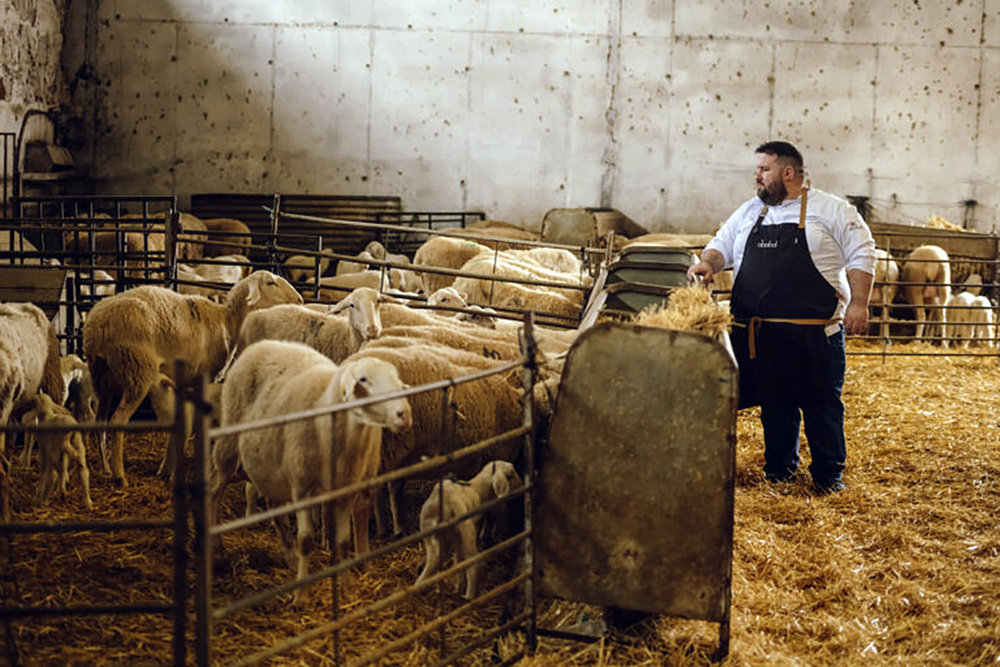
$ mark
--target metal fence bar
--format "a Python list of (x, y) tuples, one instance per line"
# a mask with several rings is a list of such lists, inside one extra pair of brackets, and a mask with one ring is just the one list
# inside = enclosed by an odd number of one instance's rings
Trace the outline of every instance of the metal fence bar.
[[(391, 553), (431, 535), (456, 526), (461, 522), (480, 515), (517, 497), (523, 493), (524, 489), (510, 492), (502, 498), (495, 499), (483, 504), (477, 509), (430, 529), (397, 539), (391, 543), (354, 558), (342, 560), (331, 566), (321, 569), (302, 578), (290, 581), (241, 599), (213, 611), (212, 620), (222, 620), (240, 611), (260, 605), (276, 597), (314, 584), (326, 578), (340, 574), (357, 566)], [(460, 572), (465, 570), (469, 561), (464, 561), (447, 572)], [(513, 536), (512, 541), (520, 536)]]
[(478, 442), (451, 453), (433, 458), (406, 468), (376, 476), (349, 486), (323, 493), (307, 499), (283, 504), (281, 506), (221, 524), (213, 525), (209, 532), (214, 536), (251, 526), (271, 519), (328, 502), (342, 499), (363, 490), (439, 467), (443, 464), (457, 460), (488, 449), (498, 443), (524, 435), (531, 428), (523, 426)]
[(368, 654), (353, 662), (349, 663), (349, 667), (360, 667), (379, 660), (425, 636), (442, 626), (464, 615), (470, 611), (512, 590), (518, 585), (527, 579), (528, 575), (524, 573), (469, 602), (464, 604), (447, 614), (421, 626), (412, 632), (401, 638), (384, 645), (378, 650)]
[[(522, 622), (530, 620), (531, 612), (525, 611), (511, 619), (505, 623), (485, 633), (480, 637), (457, 651), (440, 660), (434, 665), (443, 665), (452, 664), (459, 659), (486, 645), (490, 641), (497, 638), (519, 626)], [(524, 657), (524, 653), (520, 652), (515, 655), (520, 657)], [(527, 576), (524, 580), (526, 584), (528, 580)]]
[(585, 246), (579, 246), (518, 239), (499, 239), (486, 234), (464, 233), (456, 233), (452, 231), (415, 228), (408, 226), (365, 222), (303, 215), (283, 212), (281, 216), (286, 218), (309, 222), (323, 223), (367, 229), (398, 231), (423, 234), (431, 236), (441, 236), (492, 243), (498, 242), (537, 247), (544, 247), (569, 250), (575, 252), (603, 255), (606, 251), (602, 248), (593, 248)]
[(408, 587), (330, 622), (324, 624), (243, 658), (232, 665), (232, 667), (239, 667), (258, 664), (264, 660), (281, 654), (320, 638), (336, 629), (344, 627), (356, 621), (366, 618), (434, 585), (452, 575), (461, 566), (469, 566), (488, 559), (507, 548), (523, 537), (522, 533), (488, 549), (446, 571), (438, 572), (420, 584)]

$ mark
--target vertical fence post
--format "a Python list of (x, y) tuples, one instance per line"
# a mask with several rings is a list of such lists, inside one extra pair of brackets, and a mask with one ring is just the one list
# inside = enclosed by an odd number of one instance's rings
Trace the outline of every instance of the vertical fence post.
[(525, 314), (523, 349), (525, 360), (523, 371), (524, 394), (522, 399), (523, 425), (531, 429), (524, 435), (525, 457), (524, 481), (527, 488), (523, 497), (525, 529), (527, 535), (524, 545), (525, 566), (528, 576), (525, 582), (525, 604), (529, 613), (527, 620), (526, 647), (528, 655), (534, 655), (537, 642), (537, 610), (535, 592), (535, 573), (532, 512), (533, 508), (533, 487), (535, 476), (535, 444), (537, 440), (532, 410), (533, 405), (537, 348), (533, 330), (533, 312)]
[[(186, 663), (186, 590), (188, 513), (187, 462), (184, 452), (186, 429), (186, 401), (179, 387), (175, 392), (174, 414), (175, 423), (171, 439), (176, 447), (173, 473), (173, 557), (174, 578), (173, 583), (174, 614), (173, 639), (173, 664), (177, 667), (183, 667)], [(195, 380), (193, 388), (193, 398), (196, 416), (202, 411), (204, 378), (200, 374)], [(183, 362), (178, 361), (175, 366), (175, 377), (180, 379)]]
[(280, 264), (276, 248), (278, 237), (281, 197), (280, 193), (275, 193), (273, 200), (270, 224), (270, 237), (268, 243), (268, 255), (269, 267), (272, 272), (278, 273)]
[[(211, 511), (208, 490), (208, 478), (210, 450), (208, 437), (209, 421), (207, 412), (199, 410), (196, 414), (193, 431), (194, 439), (194, 479), (191, 490), (192, 498), (194, 534), (195, 586), (195, 664), (201, 667), (209, 667), (211, 658), (210, 636), (212, 628), (211, 610), (212, 562), (212, 540), (209, 534), (209, 530), (216, 520)], [(200, 379), (200, 396), (203, 396), (204, 378)]]

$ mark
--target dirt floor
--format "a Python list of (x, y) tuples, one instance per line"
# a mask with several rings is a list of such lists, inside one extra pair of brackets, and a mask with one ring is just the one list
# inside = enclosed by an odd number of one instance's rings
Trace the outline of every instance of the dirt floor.
[[(996, 357), (907, 357), (849, 356), (845, 390), (849, 459), (846, 491), (823, 498), (812, 493), (807, 472), (796, 482), (772, 485), (762, 479), (762, 434), (753, 410), (739, 414), (733, 578), (731, 665), (866, 664), (996, 664), (1000, 659), (1000, 416), (1000, 366)], [(165, 602), (171, 593), (171, 543), (168, 531), (150, 534), (14, 536), (1, 570), (5, 605)], [(171, 623), (167, 618), (148, 615), (132, 617), (53, 618), (9, 621), (4, 627), (0, 664), (43, 665), (156, 665), (169, 663)], [(542, 639), (535, 655), (519, 665), (706, 665), (719, 640), (717, 624), (651, 616), (618, 637), (589, 644)], [(332, 618), (330, 586), (317, 586), (309, 602), (295, 607), (286, 595), (216, 625), (214, 662), (225, 665)], [(167, 517), (172, 493), (155, 475), (162, 436), (131, 436), (125, 461), (133, 484), (125, 490), (112, 488), (92, 450), (94, 517)], [(271, 529), (265, 525), (231, 537), (213, 572), (216, 605), (288, 580), (292, 576)], [(340, 634), (343, 661), (403, 636), (439, 611), (457, 608), (460, 598), (432, 593), (374, 615)], [(411, 585), (422, 563), (421, 548), (412, 546), (357, 573), (351, 590), (340, 595), (348, 610)], [(31, 508), (34, 471), (14, 469), (15, 519), (33, 521), (84, 518), (76, 474), (71, 472), (69, 496), (41, 509)], [(601, 611), (576, 602), (541, 600), (539, 624), (557, 630), (601, 619)], [(268, 664), (333, 665), (332, 637), (328, 636)], [(501, 609), (495, 604), (448, 628), (447, 643), (497, 626)], [(426, 665), (440, 657), (435, 639), (394, 654), (381, 664)], [(242, 511), (242, 494), (233, 486), (225, 499), (225, 516), (232, 518)], [(497, 650), (506, 656), (522, 642), (518, 635), (501, 642)], [(463, 661), (468, 664), (486, 664), (490, 657), (484, 652)], [(914, 352), (940, 352), (935, 347), (896, 346)], [(851, 351), (879, 349), (852, 342)], [(321, 549), (314, 564), (329, 556)]]

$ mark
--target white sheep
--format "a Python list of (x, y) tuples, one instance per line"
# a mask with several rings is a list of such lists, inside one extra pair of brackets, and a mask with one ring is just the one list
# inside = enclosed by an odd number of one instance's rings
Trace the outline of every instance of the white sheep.
[[(19, 416), (40, 389), (52, 396), (62, 397), (64, 389), (59, 363), (60, 357), (58, 340), (54, 329), (41, 309), (30, 303), (0, 303), (0, 424), (6, 425), (12, 415)], [(4, 456), (6, 444), (6, 433), (0, 432), (0, 456)]]
[[(411, 402), (415, 427), (402, 434), (386, 434), (383, 444), (382, 456), (384, 469), (392, 470), (419, 462), (423, 457), (448, 452), (520, 425), (522, 420), (520, 373), (490, 376), (479, 381), (459, 384), (450, 398), (448, 416), (443, 415), (440, 394), (426, 393), (413, 396)], [(398, 369), (401, 379), (410, 386), (417, 386), (458, 377), (494, 367), (505, 362), (494, 357), (453, 348), (433, 341), (383, 335), (378, 339), (368, 342), (344, 363), (366, 358), (377, 358), (390, 363)], [(390, 484), (390, 501), (394, 531), (399, 535), (402, 531), (397, 499), (398, 485)], [(492, 456), (513, 460), (520, 445), (515, 441), (507, 441), (497, 446)], [(455, 464), (455, 473), (473, 475), (483, 460), (469, 459)], [(362, 517), (355, 525), (367, 526)]]
[[(933, 334), (943, 336), (947, 323), (946, 306), (951, 295), (951, 272), (948, 254), (940, 246), (926, 245), (917, 248), (910, 252), (902, 268), (902, 278), (905, 300), (914, 307), (917, 324), (915, 334), (916, 339), (922, 339), (925, 329), (925, 324), (928, 320), (940, 326), (934, 329)], [(942, 340), (942, 346), (947, 347), (947, 340)], [(932, 334), (930, 325), (927, 334)]]
[(362, 250), (356, 257), (356, 261), (348, 260), (340, 260), (337, 265), (335, 275), (342, 275), (350, 273), (356, 273), (370, 269), (370, 263), (376, 259), (375, 257), (366, 250)]
[(286, 258), (282, 265), (284, 274), (289, 281), (294, 282), (304, 282), (313, 280), (317, 266), (317, 257), (319, 272), (321, 276), (327, 271), (332, 260), (327, 251), (318, 255), (293, 255)]
[(358, 288), (365, 287), (381, 292), (390, 289), (392, 285), (390, 272), (370, 269), (358, 272), (342, 274), (334, 276), (327, 276), (320, 279), (320, 289), (317, 298), (322, 301), (329, 302), (335, 302), (345, 297), (347, 293)]
[(977, 345), (982, 344), (991, 348), (995, 346), (994, 333), (994, 318), (993, 305), (986, 296), (976, 295), (972, 301), (973, 311), (970, 320), (973, 326), (971, 334), (971, 338)]
[[(420, 510), (420, 531), (425, 531), (469, 513), (473, 511), (489, 500), (503, 497), (521, 485), (521, 480), (512, 464), (502, 460), (488, 462), (469, 482), (445, 480), (435, 485)], [(424, 538), (425, 564), (416, 581), (418, 585), (438, 570), (443, 555), (452, 554), (457, 564), (478, 554), (477, 541), (477, 517), (471, 517), (450, 528), (441, 531)], [(463, 578), (465, 582), (464, 598), (471, 599), (475, 597), (482, 564), (476, 564), (455, 575), (455, 593), (461, 592)]]
[(890, 310), (897, 291), (900, 272), (898, 265), (885, 249), (875, 249), (877, 261), (876, 260), (874, 279), (874, 286), (871, 293), (870, 302), (872, 309), (879, 308), (880, 336), (884, 340), (889, 338), (890, 328)]
[[(40, 461), (40, 470), (38, 486), (35, 500), (38, 505), (43, 505), (49, 498), (57, 483), (65, 496), (68, 474), (68, 464), (71, 459), (79, 465), (84, 505), (88, 510), (94, 508), (90, 494), (89, 471), (86, 460), (86, 452), (80, 431), (60, 432), (39, 432), (35, 435), (39, 443)], [(46, 393), (39, 393), (32, 401), (27, 412), (22, 415), (21, 420), (24, 424), (75, 426), (78, 422), (66, 408), (57, 404)]]
[[(339, 362), (360, 348), (362, 343), (382, 335), (382, 325), (379, 312), (379, 305), (393, 299), (368, 288), (358, 288), (335, 305), (316, 308), (298, 305), (281, 305), (251, 313), (246, 318), (240, 330), (238, 339), (226, 367), (230, 366), (239, 353), (252, 344), (262, 340), (279, 340), (304, 343), (317, 350), (335, 362)], [(218, 379), (223, 380), (228, 373), (225, 369), (219, 373)]]
[[(427, 240), (416, 251), (413, 264), (419, 267), (432, 267), (459, 270), (466, 262), (482, 252), (491, 250), (486, 246), (471, 240), (460, 239), (438, 236)], [(449, 286), (455, 281), (455, 276), (428, 272), (421, 273), (424, 294), (431, 294), (441, 288)]]
[(203, 257), (209, 258), (226, 256), (234, 253), (238, 255), (247, 255), (252, 244), (251, 231), (247, 225), (238, 219), (228, 218), (203, 219), (202, 222), (206, 228), (206, 234), (209, 241), (203, 248)]
[(497, 311), (493, 309), (475, 305), (470, 306), (466, 301), (467, 294), (461, 293), (453, 287), (444, 287), (427, 297), (426, 304), (430, 306), (446, 306), (450, 308), (463, 308), (463, 311), (455, 313), (454, 318), (459, 321), (465, 321), (489, 329), (496, 329)]
[[(458, 277), (451, 285), (461, 293), (466, 293), (468, 303), (484, 306), (493, 306), (524, 310), (530, 310), (559, 316), (578, 317), (583, 306), (585, 293), (581, 290), (541, 286), (486, 278)], [(580, 277), (558, 273), (502, 253), (495, 257), (493, 253), (484, 253), (473, 258), (460, 268), (463, 272), (513, 280), (540, 281), (587, 286), (589, 275), (581, 282)]]
[(976, 327), (973, 303), (976, 297), (968, 292), (952, 293), (947, 302), (947, 324), (945, 328), (944, 338), (957, 346), (967, 348), (973, 336)]
[[(95, 306), (83, 328), (84, 351), (98, 398), (98, 416), (115, 424), (125, 424), (148, 394), (159, 407), (157, 414), (162, 421), (172, 421), (173, 415), (163, 375), (178, 382), (204, 372), (213, 377), (226, 363), (231, 347), (248, 313), (280, 304), (302, 303), (302, 297), (286, 280), (267, 271), (257, 271), (239, 282), (227, 293), (224, 303), (218, 304), (198, 296), (181, 296), (163, 287), (143, 286), (104, 299)], [(114, 435), (112, 470), (113, 479), (124, 486), (126, 482), (123, 460), (123, 432)], [(174, 451), (181, 443), (170, 443), (159, 472), (172, 474)], [(185, 378), (173, 378), (176, 360), (183, 360)], [(113, 400), (116, 395), (122, 398), (113, 410)]]
[[(334, 419), (326, 415), (235, 435), (236, 445), (218, 446), (213, 450), (213, 466), (210, 490), (215, 518), (223, 490), (240, 467), (256, 490), (272, 504), (295, 502), (333, 488), (340, 488), (376, 475), (379, 467), (382, 428), (401, 433), (413, 423), (409, 403), (405, 398), (398, 398), (337, 414)], [(262, 341), (250, 346), (235, 362), (222, 389), (222, 425), (228, 425), (336, 405), (343, 402), (396, 392), (405, 388), (394, 366), (371, 358), (337, 365), (306, 345), (280, 341)], [(310, 509), (296, 512), (297, 536), (293, 541), (288, 516), (276, 522), (280, 536), (299, 579), (305, 577), (309, 568), (308, 558), (314, 531)], [(346, 555), (350, 533), (350, 513), (361, 511), (355, 499), (347, 498), (335, 503), (336, 551), (339, 559)], [(358, 530), (355, 536), (358, 554), (367, 552), (367, 532)]]

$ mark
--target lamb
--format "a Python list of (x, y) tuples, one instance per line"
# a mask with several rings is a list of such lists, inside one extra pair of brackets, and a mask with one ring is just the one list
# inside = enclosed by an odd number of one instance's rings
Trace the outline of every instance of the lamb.
[[(488, 247), (474, 241), (437, 236), (428, 240), (418, 248), (414, 256), (414, 265), (421, 267), (435, 267), (456, 270), (460, 269), (464, 264), (480, 253), (491, 251)], [(443, 287), (450, 286), (455, 280), (455, 276), (426, 272), (421, 272), (424, 294), (430, 294)]]
[[(236, 435), (236, 446), (217, 446), (213, 452), (213, 466), (210, 490), (215, 517), (224, 488), (240, 466), (259, 493), (272, 504), (295, 502), (331, 489), (344, 487), (378, 474), (382, 428), (401, 433), (413, 423), (409, 403), (405, 398), (396, 398), (340, 413), (333, 419), (326, 415)], [(226, 425), (331, 406), (344, 402), (395, 392), (405, 388), (392, 365), (372, 358), (337, 365), (303, 344), (279, 341), (261, 341), (249, 347), (236, 361), (222, 390), (222, 424)], [(297, 535), (293, 542), (288, 516), (275, 521), (290, 562), (297, 566), (298, 580), (309, 574), (308, 558), (314, 530), (310, 509), (296, 511)], [(354, 499), (346, 498), (335, 503), (335, 549), (339, 559), (346, 555), (350, 532), (350, 508)], [(367, 534), (363, 531), (356, 532), (358, 554), (367, 552)]]
[[(62, 397), (64, 389), (63, 382), (59, 367), (60, 360), (59, 343), (54, 329), (41, 309), (30, 303), (0, 303), (0, 424), (6, 425), (11, 417), (23, 414), (28, 404), (40, 389), (52, 396)], [(0, 456), (4, 456), (6, 444), (6, 433), (0, 432)]]
[(961, 292), (951, 294), (947, 303), (947, 324), (944, 335), (944, 339), (964, 348), (968, 347), (978, 327), (978, 318), (974, 306), (975, 296), (968, 292)]
[[(317, 350), (336, 363), (358, 350), (365, 341), (376, 338), (383, 332), (378, 306), (391, 299), (369, 288), (360, 288), (355, 290), (333, 307), (326, 307), (322, 312), (305, 306), (295, 305), (281, 305), (251, 313), (246, 318), (240, 330), (239, 337), (227, 366), (231, 365), (240, 352), (256, 342), (263, 340), (279, 340), (304, 343)], [(218, 376), (223, 379), (228, 372), (222, 371)], [(337, 315), (346, 312), (346, 317)]]
[[(59, 364), (64, 390), (61, 396), (60, 404), (70, 410), (71, 414), (78, 423), (87, 423), (95, 421), (96, 409), (96, 398), (89, 370), (85, 362), (73, 353), (60, 358)], [(22, 463), (27, 466), (30, 462), (33, 438), (29, 437), (22, 458)], [(111, 472), (106, 466), (105, 472)], [(105, 458), (105, 466), (108, 464)]]
[[(904, 284), (904, 295), (907, 302), (914, 306), (917, 321), (915, 335), (916, 339), (922, 339), (928, 317), (928, 309), (931, 322), (936, 322), (940, 327), (933, 332), (942, 336), (942, 346), (947, 347), (948, 341), (943, 337), (947, 323), (946, 306), (951, 295), (951, 272), (948, 254), (939, 246), (925, 245), (917, 248), (910, 252), (902, 268), (902, 280)], [(927, 334), (931, 333), (930, 326)]]
[(870, 299), (871, 307), (880, 309), (880, 331), (879, 335), (884, 341), (889, 339), (890, 310), (898, 288), (899, 274), (899, 267), (886, 250), (876, 249), (876, 261), (873, 287)]
[(994, 317), (993, 306), (987, 297), (978, 295), (973, 299), (974, 313), (974, 327), (972, 335), (973, 339), (977, 344), (981, 343), (991, 348), (995, 347), (994, 330)]
[[(503, 497), (521, 485), (521, 480), (512, 463), (501, 460), (488, 462), (469, 482), (459, 482), (444, 480), (435, 485), (420, 511), (420, 531), (425, 531), (474, 511), (490, 499)], [(415, 583), (419, 584), (437, 571), (440, 565), (442, 554), (452, 553), (457, 564), (478, 554), (477, 542), (476, 517), (470, 517), (453, 527), (441, 531), (424, 538), (425, 564)], [(475, 597), (482, 564), (476, 564), (457, 574), (455, 578), (455, 592), (460, 592), (463, 578), (466, 582), (464, 596), (468, 600)]]
[[(164, 376), (177, 383), (200, 373), (217, 374), (227, 361), (231, 345), (248, 313), (279, 304), (302, 303), (302, 297), (286, 280), (267, 271), (256, 271), (233, 286), (221, 305), (199, 296), (181, 296), (163, 287), (143, 286), (104, 299), (93, 308), (83, 330), (84, 355), (87, 359), (98, 398), (98, 416), (115, 424), (126, 424), (146, 396), (150, 395), (165, 413), (156, 412), (162, 421), (171, 421), (168, 402), (162, 394), (166, 389), (162, 380)], [(114, 439), (112, 479), (123, 486), (127, 485), (123, 461), (123, 433), (117, 432)], [(174, 446), (168, 446), (160, 472), (172, 472)], [(184, 378), (173, 378), (175, 360), (184, 361)], [(115, 408), (113, 402), (116, 395), (122, 397)]]
[[(35, 501), (40, 506), (47, 502), (58, 480), (62, 494), (66, 494), (69, 459), (74, 460), (79, 467), (84, 504), (89, 511), (94, 506), (90, 495), (89, 472), (86, 460), (86, 452), (80, 431), (54, 431), (35, 434), (39, 443), (41, 470)], [(72, 426), (78, 423), (66, 408), (56, 403), (46, 393), (39, 393), (31, 402), (29, 409), (21, 418), (23, 424), (34, 424)]]
[(215, 218), (202, 220), (206, 229), (208, 242), (204, 246), (202, 256), (206, 258), (218, 257), (233, 254), (246, 256), (252, 244), (252, 238), (249, 227), (241, 221), (233, 218)]

